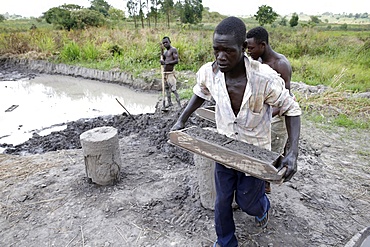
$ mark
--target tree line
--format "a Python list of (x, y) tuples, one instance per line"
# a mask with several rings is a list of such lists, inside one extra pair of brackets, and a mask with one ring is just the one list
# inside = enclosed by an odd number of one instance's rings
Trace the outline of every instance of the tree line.
[[(171, 21), (175, 20), (183, 23), (196, 24), (201, 22), (203, 9), (202, 0), (179, 0), (175, 2), (174, 0), (126, 0), (126, 4), (128, 17), (133, 20), (135, 27), (153, 26), (156, 27), (160, 18), (166, 21), (168, 28), (170, 25)], [(43, 13), (42, 17), (48, 23), (67, 30), (76, 29), (82, 29), (88, 27), (96, 27), (103, 26), (108, 21), (118, 22), (127, 19), (126, 14), (123, 10), (117, 9), (108, 4), (105, 0), (90, 0), (91, 6), (87, 8), (74, 4), (65, 4), (58, 7), (54, 7)]]
[(202, 22), (202, 15), (203, 9), (202, 0), (180, 0), (176, 1), (170, 0), (128, 0), (126, 5), (129, 15), (134, 21), (136, 27), (140, 21), (142, 27), (144, 27), (145, 19), (149, 28), (154, 21), (154, 26), (156, 26), (160, 17), (164, 18), (169, 28), (171, 20), (175, 19), (183, 23), (196, 24)]
[[(82, 29), (86, 27), (98, 27), (103, 25), (108, 21), (118, 22), (124, 20), (128, 17), (134, 24), (135, 28), (142, 27), (157, 27), (159, 20), (166, 23), (169, 28), (170, 23), (174, 21), (186, 24), (199, 24), (202, 20), (202, 13), (204, 9), (201, 0), (126, 0), (127, 14), (122, 10), (112, 7), (104, 0), (90, 0), (91, 5), (88, 9), (75, 4), (65, 4), (58, 7), (54, 7), (43, 13), (43, 18), (49, 23), (67, 30), (76, 29)], [(260, 25), (271, 24), (275, 22), (279, 15), (269, 6), (262, 4), (254, 16)], [(289, 22), (290, 27), (298, 26), (298, 16), (295, 12)], [(285, 17), (281, 18), (280, 25), (286, 26), (288, 22)]]
[[(89, 27), (98, 27), (109, 23), (113, 24), (124, 21), (130, 21), (134, 23), (135, 28), (142, 27), (157, 27), (158, 22), (165, 23), (168, 27), (175, 21), (182, 24), (197, 24), (202, 22), (203, 14), (209, 9), (203, 7), (202, 0), (122, 0), (126, 3), (127, 13), (122, 10), (113, 7), (104, 0), (90, 0), (91, 6), (87, 8), (74, 4), (64, 4), (58, 7), (54, 7), (43, 13), (42, 18), (37, 18), (37, 22), (45, 19), (47, 23), (52, 24), (58, 28), (67, 30), (76, 29), (83, 29)], [(299, 18), (297, 13), (293, 13), (289, 21), (286, 16), (280, 16), (269, 6), (265, 5), (261, 5), (254, 17), (262, 27), (263, 25), (276, 23), (282, 26), (287, 26), (294, 27), (298, 25)], [(311, 20), (305, 25), (312, 26), (322, 21), (316, 16), (310, 16)], [(367, 13), (353, 15), (356, 18), (362, 18), (369, 17)], [(5, 20), (4, 16), (0, 15), (0, 22)]]

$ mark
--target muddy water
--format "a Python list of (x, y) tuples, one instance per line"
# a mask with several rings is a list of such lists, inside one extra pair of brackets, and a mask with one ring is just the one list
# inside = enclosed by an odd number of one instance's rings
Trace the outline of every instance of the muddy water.
[(0, 144), (4, 143), (16, 145), (27, 140), (35, 133), (42, 135), (48, 134), (52, 131), (60, 130), (66, 128), (63, 123), (76, 120), (82, 118), (89, 118), (106, 115), (122, 114), (125, 110), (118, 102), (122, 104), (130, 114), (134, 115), (142, 113), (150, 113), (155, 111), (155, 106), (159, 98), (159, 94), (138, 92), (125, 87), (114, 84), (65, 76), (51, 75), (42, 75), (30, 80), (8, 81), (0, 81)]

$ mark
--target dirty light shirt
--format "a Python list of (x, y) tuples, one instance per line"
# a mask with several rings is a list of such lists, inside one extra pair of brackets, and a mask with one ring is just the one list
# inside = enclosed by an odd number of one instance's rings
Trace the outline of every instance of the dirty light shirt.
[(283, 79), (273, 70), (269, 66), (256, 61), (252, 61), (245, 57), (245, 63), (247, 79), (247, 83), (239, 113), (236, 117), (232, 109), (231, 103), (226, 86), (224, 75), (217, 67), (213, 71), (212, 61), (202, 66), (197, 73), (197, 83), (192, 90), (196, 95), (206, 100), (210, 100), (213, 97), (216, 103), (215, 110), (215, 114), (216, 124), (218, 132), (231, 138), (253, 144), (266, 149), (271, 150), (271, 130), (272, 110), (271, 106), (281, 107), (278, 115), (297, 116), (301, 115), (301, 110), (298, 104), (285, 88)]

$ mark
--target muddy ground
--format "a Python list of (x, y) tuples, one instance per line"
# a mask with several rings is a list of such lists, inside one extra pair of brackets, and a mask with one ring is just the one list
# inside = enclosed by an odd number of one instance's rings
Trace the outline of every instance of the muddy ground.
[[(36, 135), (28, 141), (18, 146), (1, 145), (6, 148), (6, 154), (0, 154), (0, 210), (0, 246), (190, 246), (211, 246), (215, 239), (213, 211), (203, 208), (200, 201), (197, 174), (192, 154), (167, 143), (169, 130), (182, 110), (175, 108), (167, 113), (159, 111), (152, 114), (135, 115), (134, 119), (127, 115), (109, 116), (70, 122), (66, 130), (41, 137)], [(344, 246), (357, 232), (370, 225), (369, 205), (370, 201), (370, 189), (369, 132), (331, 128), (308, 122), (303, 114), (300, 143), (299, 170), (292, 180), (279, 186), (273, 183), (270, 197), (272, 206), (270, 222), (267, 229), (261, 230), (254, 227), (254, 219), (235, 208), (236, 233), (241, 246)], [(86, 176), (79, 135), (85, 131), (100, 126), (112, 126), (118, 129), (122, 165), (120, 182), (113, 186), (101, 186), (90, 183)], [(38, 76), (29, 72), (16, 72), (11, 68), (3, 70), (0, 79)], [(193, 116), (187, 125), (207, 126), (210, 124)]]

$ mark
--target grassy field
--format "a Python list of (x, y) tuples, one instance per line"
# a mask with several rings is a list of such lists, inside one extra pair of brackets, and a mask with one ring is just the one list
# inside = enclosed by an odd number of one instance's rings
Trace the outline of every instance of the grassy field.
[[(148, 71), (156, 71), (159, 79), (160, 75), (159, 62), (160, 50), (159, 43), (163, 36), (171, 36), (172, 45), (178, 48), (180, 61), (175, 70), (196, 72), (203, 63), (213, 60), (212, 45), (212, 31), (221, 18), (213, 21), (192, 26), (173, 23), (170, 28), (165, 28), (163, 23), (156, 28), (134, 29), (132, 23), (128, 22), (113, 26), (70, 31), (56, 30), (50, 25), (44, 22), (40, 22), (35, 19), (27, 20), (10, 20), (0, 23), (0, 56), (15, 56), (33, 59), (43, 59), (58, 63), (63, 63), (105, 70), (117, 69), (138, 76)], [(313, 118), (322, 121), (329, 119), (334, 122), (338, 118), (338, 125), (363, 128), (369, 128), (370, 103), (368, 99), (351, 99), (337, 96), (344, 93), (349, 94), (370, 91), (370, 24), (349, 24), (343, 27), (343, 23), (337, 23), (323, 23), (313, 26), (300, 26), (293, 28), (276, 25), (269, 25), (265, 27), (270, 32), (270, 44), (276, 51), (285, 55), (291, 62), (293, 69), (292, 81), (301, 81), (310, 85), (326, 85), (332, 88), (331, 92), (315, 98), (307, 99), (298, 95), (300, 102), (307, 111), (312, 113), (319, 111), (325, 105), (337, 107), (339, 110), (332, 116), (325, 115), (322, 119)], [(185, 99), (189, 97), (194, 80), (190, 80), (182, 86), (181, 97)], [(245, 21), (248, 29), (258, 25), (256, 21), (247, 17)], [(37, 29), (29, 29), (32, 24), (36, 25)]]

